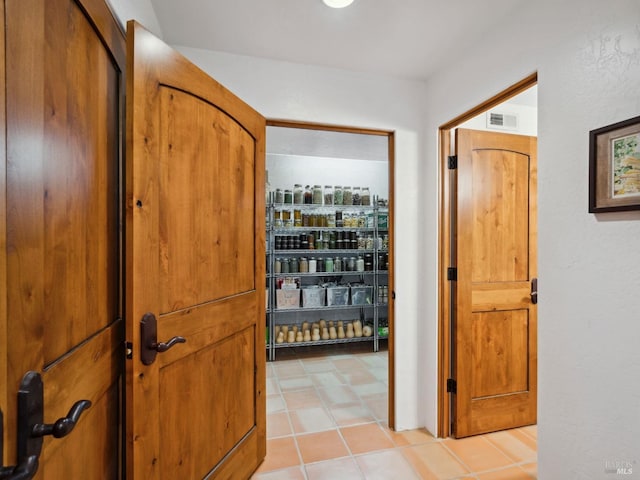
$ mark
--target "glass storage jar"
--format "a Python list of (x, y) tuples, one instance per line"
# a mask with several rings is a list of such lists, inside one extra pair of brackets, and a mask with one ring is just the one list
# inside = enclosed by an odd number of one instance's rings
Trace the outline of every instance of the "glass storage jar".
[(361, 205), (361, 192), (360, 187), (353, 187), (352, 200), (352, 204), (355, 205)]
[(344, 186), (343, 189), (343, 205), (351, 205), (353, 204), (352, 191), (350, 186)]
[(305, 186), (304, 195), (304, 204), (312, 204), (313, 202), (313, 193), (311, 187), (308, 185)]
[(334, 188), (334, 205), (342, 205), (343, 203), (343, 193), (342, 186), (336, 185)]
[(277, 188), (276, 189), (274, 197), (274, 202), (278, 204), (282, 204), (284, 201), (284, 194), (282, 190), (283, 189)]
[(334, 195), (333, 186), (329, 185), (325, 185), (324, 190), (324, 204), (327, 205), (333, 205), (334, 199)]
[(323, 194), (322, 187), (319, 185), (314, 185), (313, 190), (313, 204), (322, 205), (323, 201)]
[(293, 203), (296, 204), (303, 204), (304, 202), (304, 191), (301, 184), (296, 184), (294, 185), (293, 196)]
[(366, 206), (370, 206), (371, 204), (371, 197), (369, 187), (362, 187), (361, 194), (361, 205)]
[(284, 191), (284, 203), (287, 204), (292, 204), (293, 202), (293, 197), (292, 190), (288, 189), (287, 189), (285, 190)]

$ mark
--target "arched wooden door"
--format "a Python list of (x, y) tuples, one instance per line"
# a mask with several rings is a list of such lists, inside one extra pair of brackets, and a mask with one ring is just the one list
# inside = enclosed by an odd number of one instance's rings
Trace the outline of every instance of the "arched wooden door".
[(536, 423), (537, 412), (537, 146), (535, 137), (500, 133), (458, 129), (456, 133), (457, 173), (456, 251), (457, 279), (455, 287), (454, 363), (453, 368), (456, 384), (453, 401), (454, 411), (454, 436), (461, 437)]
[[(126, 252), (126, 297), (127, 339), (131, 344), (131, 358), (127, 360), (127, 476), (130, 480), (224, 478), (247, 478), (264, 458), (266, 446), (265, 369), (265, 271), (264, 118), (187, 60), (132, 21), (128, 26)], [(155, 355), (153, 344), (165, 342), (171, 348)]]

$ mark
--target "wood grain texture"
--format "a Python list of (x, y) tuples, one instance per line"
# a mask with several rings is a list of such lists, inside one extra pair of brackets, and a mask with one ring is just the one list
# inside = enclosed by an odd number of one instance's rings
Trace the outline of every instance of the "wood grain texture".
[[(0, 98), (0, 129), (0, 293), (0, 380), (0, 409), (3, 413), (7, 412), (8, 404), (8, 391), (7, 378), (8, 374), (7, 339), (8, 328), (7, 315), (7, 249), (6, 196), (7, 187), (6, 182), (7, 158), (6, 153), (6, 104), (5, 100), (6, 84), (5, 53), (5, 7), (4, 2), (0, 2), (0, 17), (2, 21), (0, 25), (0, 89), (1, 93)], [(3, 445), (3, 451), (0, 451), (0, 457), (7, 458), (7, 448), (9, 440), (8, 430), (3, 428), (3, 439), (0, 439)]]
[[(6, 312), (9, 338), (21, 340), (7, 343), (7, 418), (16, 419), (15, 394), (22, 376), (29, 370), (40, 372), (44, 379), (45, 421), (51, 422), (65, 415), (74, 402), (87, 397), (101, 405), (92, 414), (81, 417), (82, 426), (63, 442), (46, 440), (38, 478), (63, 478), (73, 462), (73, 478), (93, 478), (118, 474), (118, 416), (123, 330), (121, 321), (120, 286), (119, 194), (121, 89), (124, 64), (124, 39), (104, 1), (41, 0), (3, 1), (6, 36), (6, 80), (7, 184), (6, 197), (7, 253)], [(15, 421), (8, 421), (6, 461), (15, 462)], [(75, 461), (80, 450), (86, 458), (95, 459), (90, 465)]]
[[(456, 144), (458, 157), (457, 210), (456, 232), (458, 237), (455, 319), (455, 377), (457, 381), (457, 392), (455, 396), (455, 435), (459, 437), (534, 423), (536, 419), (537, 365), (537, 308), (530, 300), (531, 279), (536, 276), (536, 138), (513, 135), (457, 129)], [(500, 412), (496, 413), (495, 404), (500, 404)]]
[[(128, 23), (127, 148), (126, 225), (127, 339), (134, 343), (134, 359), (127, 363), (127, 479), (195, 478), (211, 472), (214, 477), (254, 471), (266, 453), (265, 354), (265, 292), (263, 287), (265, 271), (264, 119), (242, 101), (136, 23)], [(159, 355), (155, 363), (146, 367), (139, 360), (140, 343), (139, 320), (149, 311), (157, 315), (159, 342), (179, 334), (188, 340)], [(186, 421), (175, 418), (177, 408)], [(203, 424), (218, 432), (214, 436)]]

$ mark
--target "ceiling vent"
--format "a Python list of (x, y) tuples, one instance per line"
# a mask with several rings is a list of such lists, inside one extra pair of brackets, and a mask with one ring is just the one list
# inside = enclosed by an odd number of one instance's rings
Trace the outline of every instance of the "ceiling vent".
[(487, 112), (487, 128), (491, 129), (510, 130), (518, 130), (518, 116), (514, 114), (501, 113), (493, 112)]

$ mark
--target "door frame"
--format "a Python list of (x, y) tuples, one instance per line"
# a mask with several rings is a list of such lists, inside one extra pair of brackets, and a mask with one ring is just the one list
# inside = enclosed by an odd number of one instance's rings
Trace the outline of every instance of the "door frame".
[(451, 400), (447, 388), (447, 379), (452, 377), (452, 343), (451, 318), (453, 313), (452, 306), (452, 292), (451, 283), (447, 277), (447, 270), (451, 266), (452, 250), (451, 246), (455, 239), (455, 235), (452, 231), (451, 215), (452, 211), (452, 196), (455, 192), (454, 185), (448, 173), (448, 156), (452, 154), (452, 131), (461, 124), (481, 114), (536, 85), (539, 75), (535, 72), (464, 113), (441, 125), (438, 132), (439, 170), (439, 184), (440, 193), (439, 197), (438, 248), (438, 282), (439, 286), (438, 307), (438, 411), (437, 437), (444, 438), (451, 436)]
[(388, 173), (389, 205), (389, 228), (388, 232), (389, 238), (389, 271), (388, 286), (391, 293), (388, 304), (388, 325), (389, 329), (388, 342), (388, 425), (391, 430), (395, 429), (395, 374), (394, 328), (395, 294), (394, 269), (394, 212), (395, 132), (390, 130), (374, 129), (318, 123), (267, 118), (266, 123), (267, 127), (279, 127), (330, 131), (334, 132), (384, 136), (388, 138)]

